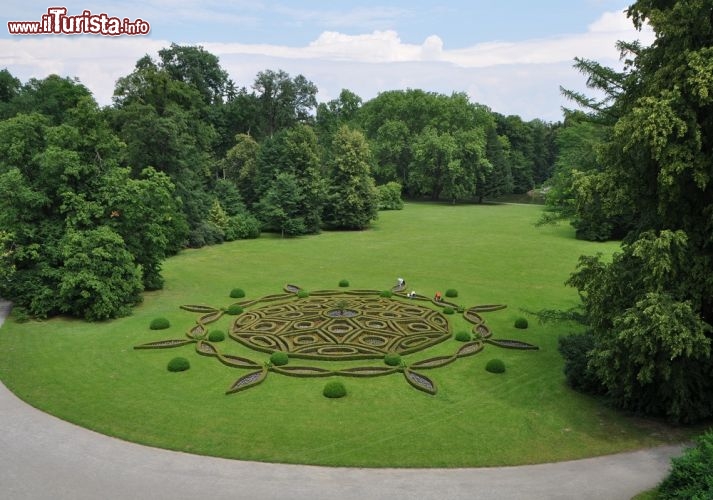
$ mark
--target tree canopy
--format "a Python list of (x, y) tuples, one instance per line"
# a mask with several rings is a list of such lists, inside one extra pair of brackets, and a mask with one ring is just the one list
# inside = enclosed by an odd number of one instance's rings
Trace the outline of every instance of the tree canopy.
[(580, 293), (595, 343), (588, 351), (589, 366), (614, 401), (623, 408), (666, 417), (674, 421), (689, 422), (713, 416), (713, 358), (710, 350), (713, 316), (713, 182), (713, 99), (712, 26), (713, 3), (699, 1), (673, 2), (639, 0), (627, 10), (637, 28), (648, 22), (657, 36), (651, 47), (642, 47), (636, 43), (620, 43), (628, 65), (623, 73), (616, 73), (586, 62), (581, 63), (592, 86), (605, 90), (606, 102), (588, 102), (592, 107), (592, 123), (604, 123), (607, 131), (598, 139), (596, 163), (585, 167), (589, 171), (572, 180), (575, 206), (597, 206), (590, 215), (600, 221), (625, 220), (626, 235), (620, 252), (608, 263), (597, 257), (583, 257), (570, 282)]

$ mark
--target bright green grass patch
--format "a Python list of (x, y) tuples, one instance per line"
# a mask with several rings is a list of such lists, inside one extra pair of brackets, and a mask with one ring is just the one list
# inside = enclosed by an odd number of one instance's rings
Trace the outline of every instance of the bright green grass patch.
[[(548, 462), (618, 452), (686, 438), (685, 433), (622, 415), (589, 398), (566, 388), (556, 339), (570, 327), (532, 322), (527, 332), (513, 328), (514, 320), (523, 314), (519, 309), (568, 308), (576, 304), (576, 292), (563, 285), (581, 253), (612, 252), (616, 245), (576, 241), (568, 226), (534, 228), (540, 207), (495, 205), (469, 206), (407, 204), (403, 211), (383, 212), (372, 230), (357, 232), (326, 232), (321, 235), (291, 239), (268, 236), (184, 252), (164, 263), (165, 290), (145, 294), (145, 301), (128, 318), (93, 324), (64, 318), (20, 324), (8, 319), (0, 331), (0, 378), (11, 390), (33, 405), (56, 416), (103, 433), (145, 444), (190, 452), (250, 460), (350, 466), (459, 467)], [(227, 397), (224, 393), (246, 370), (228, 368), (213, 358), (197, 355), (192, 345), (168, 349), (133, 351), (135, 344), (181, 337), (200, 315), (179, 309), (181, 304), (203, 304), (226, 309), (233, 301), (225, 292), (239, 282), (254, 298), (279, 292), (289, 282), (308, 290), (333, 289), (343, 276), (350, 276), (366, 289), (387, 290), (399, 276), (407, 280), (409, 290), (429, 296), (450, 286), (458, 290), (458, 305), (506, 303), (507, 310), (482, 314), (495, 337), (517, 339), (538, 345), (540, 351), (518, 351), (486, 345), (482, 353), (424, 373), (439, 386), (434, 397), (411, 388), (400, 373), (381, 377), (348, 379), (349, 397), (332, 401), (321, 394), (327, 379), (304, 379), (271, 373), (261, 385)], [(406, 364), (433, 356), (452, 355), (462, 344), (452, 338), (432, 348), (402, 358)], [(226, 338), (220, 351), (267, 363), (269, 358)], [(501, 377), (490, 376), (484, 368), (488, 358), (500, 357), (509, 369)], [(176, 355), (190, 359), (191, 369), (177, 376), (165, 367)], [(382, 359), (365, 362), (309, 362), (309, 366), (384, 366)], [(158, 315), (170, 319), (172, 329), (152, 332), (145, 327)], [(448, 317), (454, 332), (472, 327), (458, 313)], [(227, 331), (234, 316), (226, 315), (209, 327)]]

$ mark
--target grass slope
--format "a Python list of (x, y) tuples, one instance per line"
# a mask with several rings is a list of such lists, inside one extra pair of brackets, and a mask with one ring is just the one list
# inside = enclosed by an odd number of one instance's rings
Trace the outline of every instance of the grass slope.
[[(165, 290), (146, 294), (144, 303), (128, 318), (96, 324), (62, 318), (18, 324), (9, 319), (0, 330), (0, 380), (27, 402), (58, 417), (98, 431), (132, 441), (182, 451), (251, 460), (353, 466), (458, 467), (534, 463), (579, 458), (648, 446), (682, 438), (683, 432), (653, 422), (626, 417), (564, 386), (562, 361), (556, 350), (558, 336), (568, 331), (568, 326), (531, 324), (527, 331), (513, 328), (514, 319), (522, 314), (518, 309), (567, 308), (577, 303), (576, 292), (563, 285), (581, 253), (612, 252), (616, 245), (576, 241), (568, 226), (534, 228), (540, 208), (532, 206), (460, 206), (408, 204), (404, 211), (383, 213), (373, 229), (361, 232), (328, 232), (317, 236), (283, 240), (270, 236), (181, 253), (164, 264)], [(482, 353), (425, 373), (438, 384), (439, 393), (432, 397), (411, 388), (400, 374), (366, 379), (344, 379), (349, 396), (335, 401), (321, 396), (326, 379), (301, 379), (270, 374), (261, 386), (227, 397), (223, 391), (247, 371), (227, 368), (214, 359), (197, 355), (191, 346), (162, 350), (135, 351), (131, 347), (142, 342), (181, 337), (199, 315), (177, 309), (180, 304), (204, 304), (223, 307), (235, 301), (227, 296), (234, 287), (244, 288), (248, 299), (279, 292), (287, 281), (309, 289), (337, 289), (340, 278), (350, 279), (351, 288), (386, 288), (403, 276), (411, 288), (426, 295), (456, 287), (461, 304), (507, 303), (508, 309), (483, 315), (496, 337), (519, 339), (540, 345), (540, 351), (511, 351), (488, 345)], [(461, 344), (453, 340), (407, 358), (407, 362), (453, 352)], [(269, 358), (228, 340), (220, 345), (222, 351), (264, 361)], [(169, 374), (165, 364), (177, 355), (190, 359), (191, 370)], [(507, 373), (496, 376), (483, 370), (487, 360), (500, 357), (507, 366)], [(169, 330), (149, 331), (151, 319), (165, 315), (172, 322)], [(226, 315), (215, 327), (227, 330), (229, 319)], [(461, 317), (454, 326), (454, 331), (467, 326)], [(379, 362), (343, 362), (346, 367)]]

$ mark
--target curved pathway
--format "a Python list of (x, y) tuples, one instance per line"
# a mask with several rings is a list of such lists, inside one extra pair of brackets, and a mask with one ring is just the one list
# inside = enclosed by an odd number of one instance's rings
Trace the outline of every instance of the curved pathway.
[[(460, 469), (380, 469), (338, 468), (246, 462), (193, 455), (142, 446), (102, 435), (55, 418), (25, 404), (0, 383), (0, 497), (15, 500), (56, 499), (79, 500), (104, 498), (133, 500), (143, 498), (175, 500), (200, 498), (223, 499), (330, 499), (350, 500), (373, 499), (545, 499), (628, 499), (639, 492), (654, 486), (667, 474), (671, 457), (680, 454), (681, 446), (666, 446), (634, 452), (567, 462), (511, 467)], [(10, 305), (0, 301), (0, 326)]]

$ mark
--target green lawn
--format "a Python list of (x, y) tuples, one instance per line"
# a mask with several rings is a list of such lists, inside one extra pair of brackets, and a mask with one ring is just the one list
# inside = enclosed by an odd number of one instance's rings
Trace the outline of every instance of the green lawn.
[[(463, 206), (408, 204), (403, 211), (382, 213), (373, 229), (361, 232), (329, 232), (316, 236), (283, 240), (270, 236), (184, 252), (164, 263), (165, 290), (146, 294), (144, 302), (129, 318), (94, 324), (64, 318), (19, 324), (9, 319), (0, 330), (0, 380), (28, 403), (59, 417), (106, 434), (141, 443), (190, 452), (250, 460), (352, 466), (459, 467), (548, 462), (618, 452), (687, 438), (687, 432), (614, 412), (596, 400), (571, 391), (564, 384), (561, 359), (556, 350), (558, 336), (572, 328), (565, 325), (541, 325), (531, 317), (529, 330), (515, 330), (513, 322), (523, 309), (568, 308), (577, 303), (576, 292), (563, 285), (581, 253), (611, 253), (617, 245), (576, 241), (569, 226), (535, 228), (541, 207), (508, 205)], [(349, 397), (333, 401), (321, 396), (326, 379), (303, 379), (270, 374), (262, 385), (227, 397), (224, 392), (245, 370), (232, 369), (195, 353), (193, 345), (164, 350), (134, 350), (133, 345), (168, 338), (181, 338), (199, 315), (178, 309), (180, 304), (202, 304), (223, 307), (234, 301), (227, 296), (233, 287), (242, 287), (250, 298), (280, 292), (286, 282), (308, 289), (336, 289), (340, 278), (349, 279), (352, 288), (389, 288), (399, 276), (406, 279), (410, 288), (427, 295), (455, 287), (464, 306), (505, 302), (507, 310), (483, 314), (495, 337), (518, 339), (539, 345), (540, 351), (512, 351), (487, 345), (482, 353), (425, 373), (439, 386), (435, 397), (410, 388), (401, 374), (363, 379), (344, 378)], [(408, 356), (406, 362), (454, 352), (459, 343), (451, 339), (428, 350)], [(221, 350), (264, 362), (269, 357), (227, 340)], [(179, 354), (191, 360), (191, 370), (169, 374), (165, 364)], [(493, 356), (505, 360), (507, 373), (494, 376), (483, 369)], [(147, 325), (158, 315), (171, 319), (171, 329), (151, 332)], [(380, 362), (342, 362), (353, 367)], [(226, 315), (217, 325), (227, 330), (229, 319)], [(454, 329), (468, 325), (459, 317)]]

